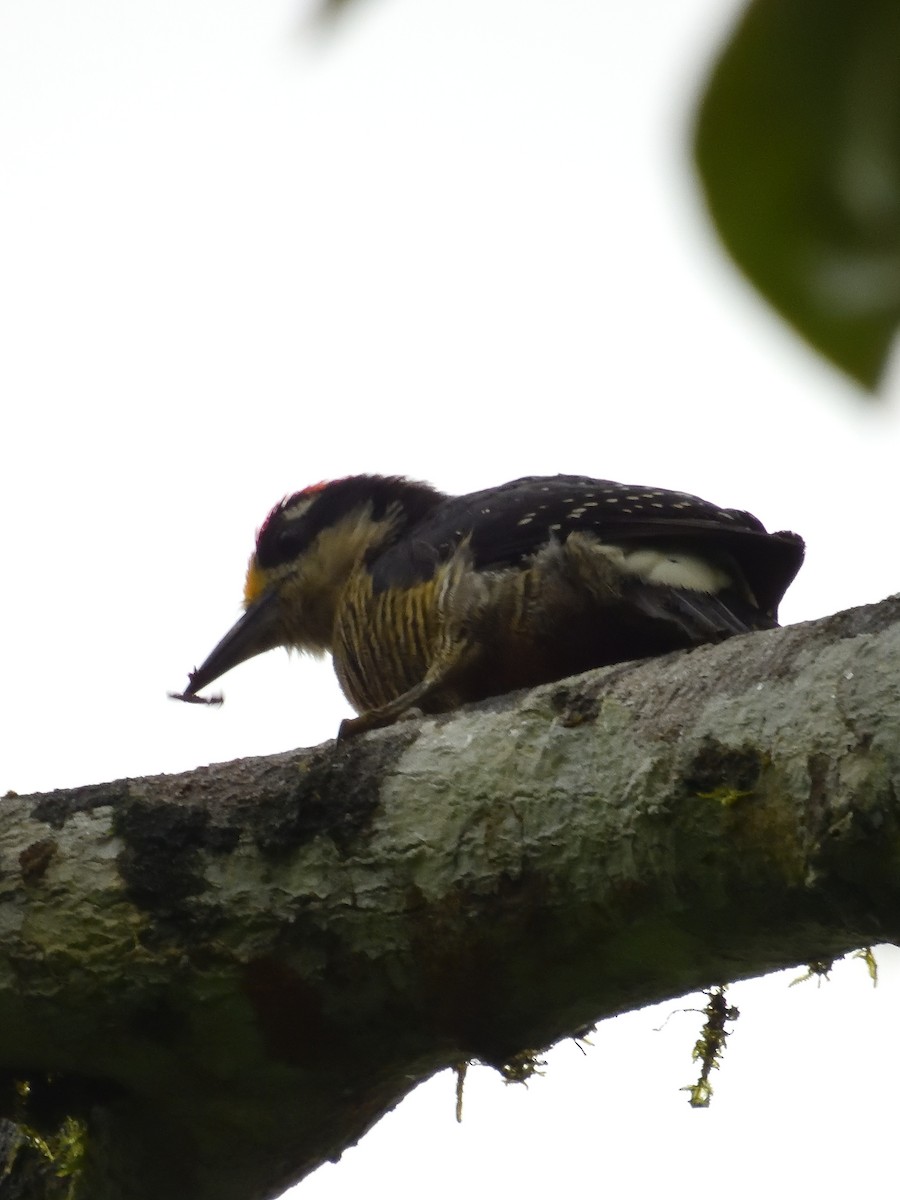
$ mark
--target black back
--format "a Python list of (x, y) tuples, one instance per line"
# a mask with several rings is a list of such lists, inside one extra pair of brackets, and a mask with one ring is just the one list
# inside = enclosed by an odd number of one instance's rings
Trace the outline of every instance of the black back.
[(487, 570), (520, 566), (553, 536), (562, 541), (574, 530), (588, 531), (604, 541), (688, 544), (728, 553), (740, 567), (762, 611), (774, 617), (780, 600), (802, 564), (804, 545), (799, 535), (786, 532), (769, 534), (759, 520), (747, 512), (722, 508), (689, 494), (570, 475), (524, 477), (498, 487), (457, 497), (445, 498), (409, 524), (400, 540), (375, 554), (370, 563), (375, 591), (411, 586), (430, 578), (439, 564), (446, 561), (467, 537), (476, 569)]

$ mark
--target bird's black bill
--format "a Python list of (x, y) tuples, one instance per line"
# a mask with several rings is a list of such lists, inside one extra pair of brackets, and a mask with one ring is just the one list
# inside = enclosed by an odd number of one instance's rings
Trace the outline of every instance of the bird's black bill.
[(170, 697), (190, 703), (209, 704), (220, 704), (224, 701), (221, 695), (206, 698), (196, 695), (199, 691), (239, 664), (280, 645), (277, 595), (267, 592), (253, 602), (242, 616), (216, 646), (199, 668), (189, 674), (189, 686), (181, 693), (169, 693)]
[(190, 694), (187, 690), (182, 693), (168, 692), (167, 697), (189, 703), (212, 706), (217, 706), (224, 703), (224, 696), (220, 693), (207, 697)]

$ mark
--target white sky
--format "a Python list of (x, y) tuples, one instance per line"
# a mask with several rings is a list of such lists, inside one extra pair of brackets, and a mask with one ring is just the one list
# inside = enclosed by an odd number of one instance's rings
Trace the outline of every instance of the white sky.
[[(574, 472), (690, 490), (806, 535), (809, 561), (781, 610), (785, 621), (805, 620), (897, 590), (892, 521), (896, 508), (897, 404), (866, 410), (849, 385), (798, 344), (724, 262), (706, 224), (685, 155), (691, 101), (711, 52), (737, 7), (723, 0), (369, 0), (329, 38), (310, 37), (303, 4), (286, 0), (8, 1), (0, 7), (0, 393), (3, 397), (2, 552), (4, 562), (0, 788), (25, 792), (165, 771), (324, 741), (347, 712), (328, 665), (266, 655), (225, 679), (226, 706), (208, 711), (165, 700), (234, 620), (255, 529), (281, 495), (317, 480), (364, 470), (407, 473), (459, 492), (532, 472)], [(484, 1071), (470, 1076), (463, 1127), (453, 1123), (453, 1081), (446, 1075), (423, 1087), (335, 1167), (325, 1167), (302, 1186), (305, 1200), (389, 1193), (397, 1200), (470, 1194), (686, 1195), (715, 1186), (733, 1196), (870, 1193), (895, 1176), (898, 958), (885, 950), (877, 992), (858, 962), (839, 970), (832, 986), (787, 988), (783, 976), (733, 989), (743, 1013), (709, 1113), (692, 1113), (678, 1088), (694, 1078), (689, 1055), (701, 1018), (681, 1015), (653, 1033), (675, 1004), (601, 1025), (586, 1058), (570, 1044), (551, 1055), (548, 1077), (511, 1090)]]

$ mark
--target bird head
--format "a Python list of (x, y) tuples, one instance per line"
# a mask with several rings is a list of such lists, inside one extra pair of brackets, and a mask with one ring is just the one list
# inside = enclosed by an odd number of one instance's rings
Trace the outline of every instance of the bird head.
[(244, 587), (244, 613), (190, 677), (186, 691), (172, 696), (190, 702), (206, 702), (196, 693), (239, 664), (278, 646), (319, 654), (331, 650), (335, 616), (342, 591), (353, 571), (441, 501), (442, 495), (428, 485), (400, 478), (366, 475), (315, 484), (282, 500), (269, 514), (257, 534), (256, 546), (250, 557)]

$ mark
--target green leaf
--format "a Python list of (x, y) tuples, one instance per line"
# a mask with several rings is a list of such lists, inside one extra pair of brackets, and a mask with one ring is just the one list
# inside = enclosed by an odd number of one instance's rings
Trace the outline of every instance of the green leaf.
[(708, 204), (722, 240), (741, 268), (772, 305), (822, 354), (869, 389), (877, 386), (900, 316), (900, 3), (896, 0), (753, 0), (714, 68), (697, 117), (695, 155)]

